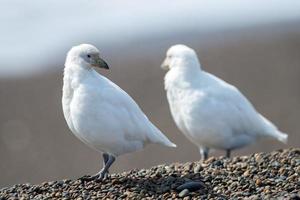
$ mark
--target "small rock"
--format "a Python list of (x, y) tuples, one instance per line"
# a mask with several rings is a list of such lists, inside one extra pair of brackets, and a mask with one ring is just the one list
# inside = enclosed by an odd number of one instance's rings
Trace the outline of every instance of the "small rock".
[(257, 186), (261, 186), (262, 185), (262, 181), (259, 179), (257, 179), (255, 183)]
[(205, 161), (206, 163), (210, 163), (215, 161), (216, 159), (213, 157), (211, 157), (206, 160)]
[(201, 171), (202, 169), (201, 165), (197, 164), (194, 168), (194, 173), (197, 173)]
[(190, 181), (192, 182), (188, 182), (181, 185), (176, 188), (177, 191), (181, 191), (185, 189), (187, 189), (192, 192), (195, 191), (199, 190), (200, 189), (206, 188), (206, 185), (203, 183), (199, 181), (195, 182), (197, 181)]
[(189, 190), (187, 189), (185, 189), (181, 191), (178, 196), (180, 197), (184, 197), (188, 195), (189, 194)]
[(249, 170), (246, 170), (243, 174), (243, 176), (248, 177), (250, 174)]
[(184, 200), (190, 200), (192, 198), (188, 196), (187, 196), (182, 199)]

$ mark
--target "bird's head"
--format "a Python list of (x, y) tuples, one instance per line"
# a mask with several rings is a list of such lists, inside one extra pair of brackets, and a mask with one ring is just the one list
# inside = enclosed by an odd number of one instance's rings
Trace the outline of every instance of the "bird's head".
[(98, 49), (92, 45), (88, 44), (83, 44), (76, 46), (72, 47), (70, 51), (68, 52), (66, 62), (66, 66), (69, 65), (76, 64), (85, 67), (89, 68), (90, 67), (97, 67), (107, 69), (109, 69), (109, 67), (107, 63), (100, 57), (100, 53)]
[(174, 45), (169, 48), (166, 54), (166, 57), (161, 66), (162, 69), (168, 70), (176, 67), (190, 67), (195, 66), (199, 68), (200, 67), (198, 59), (196, 54), (194, 50), (185, 45), (179, 44), (178, 45)]

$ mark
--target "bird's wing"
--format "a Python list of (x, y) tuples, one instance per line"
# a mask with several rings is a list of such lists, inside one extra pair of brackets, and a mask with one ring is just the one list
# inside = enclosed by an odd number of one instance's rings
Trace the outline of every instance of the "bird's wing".
[(216, 95), (219, 100), (218, 103), (223, 105), (222, 107), (227, 115), (228, 120), (234, 129), (232, 130), (234, 134), (238, 134), (255, 135), (259, 137), (264, 136), (274, 137), (283, 142), (286, 142), (288, 136), (284, 133), (281, 133), (278, 129), (274, 124), (259, 113), (258, 113), (254, 107), (242, 93), (235, 87), (225, 82), (223, 82), (220, 87), (219, 86)]
[[(203, 113), (204, 117), (202, 116), (201, 120), (210, 120), (213, 122), (206, 122), (209, 123), (214, 123), (209, 126), (216, 126), (220, 127), (221, 131), (228, 131), (234, 134), (251, 134), (249, 135), (263, 134), (266, 130), (267, 126), (265, 122), (257, 112), (253, 106), (241, 92), (235, 87), (212, 75), (209, 75), (209, 84), (205, 88), (201, 88), (201, 92), (205, 94), (201, 99), (201, 103), (198, 104), (202, 106), (199, 106), (194, 102), (195, 107), (194, 112), (199, 112)], [(198, 116), (195, 113), (194, 116)]]
[(169, 146), (176, 146), (169, 141), (166, 137), (158, 128), (154, 126), (142, 111), (135, 101), (123, 90), (118, 86), (106, 78), (108, 84), (104, 90), (106, 101), (108, 102), (121, 111), (122, 111), (122, 116), (115, 116), (120, 119), (118, 120), (119, 126), (123, 126), (124, 133), (125, 138), (129, 140), (135, 140), (163, 144)]

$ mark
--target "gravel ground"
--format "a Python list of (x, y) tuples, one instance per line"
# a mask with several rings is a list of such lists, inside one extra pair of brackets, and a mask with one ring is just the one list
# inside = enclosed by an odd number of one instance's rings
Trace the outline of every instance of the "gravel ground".
[(281, 150), (268, 153), (258, 153), (247, 156), (235, 157), (231, 159), (211, 157), (203, 163), (199, 162), (192, 162), (183, 164), (177, 163), (169, 165), (160, 165), (148, 169), (134, 170), (118, 174), (112, 174), (109, 179), (100, 183), (95, 181), (86, 181), (87, 176), (75, 180), (65, 180), (49, 182), (45, 182), (39, 185), (19, 184), (9, 188), (4, 188), (0, 190), (0, 199), (75, 199), (79, 200), (88, 199), (161, 199), (176, 198), (185, 200), (192, 199), (296, 199), (300, 199), (300, 148), (292, 148), (294, 149)]

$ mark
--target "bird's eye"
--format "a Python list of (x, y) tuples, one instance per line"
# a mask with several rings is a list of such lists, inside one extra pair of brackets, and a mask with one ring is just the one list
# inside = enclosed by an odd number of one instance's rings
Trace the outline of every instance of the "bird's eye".
[(88, 54), (87, 57), (90, 58), (92, 56)]

